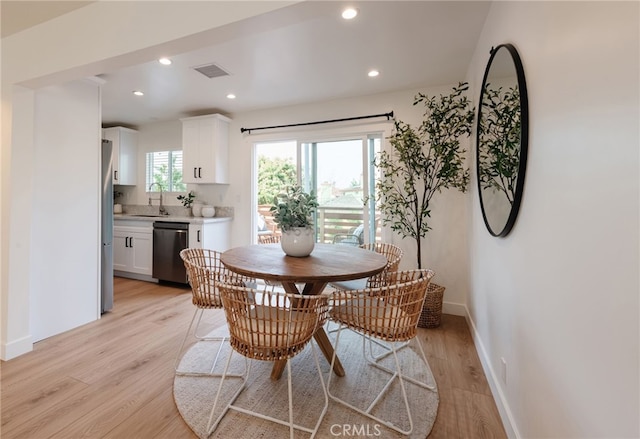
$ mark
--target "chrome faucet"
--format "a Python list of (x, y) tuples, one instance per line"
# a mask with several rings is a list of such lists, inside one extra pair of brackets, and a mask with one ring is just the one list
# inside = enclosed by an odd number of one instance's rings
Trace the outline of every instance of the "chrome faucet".
[[(160, 191), (159, 199), (158, 197), (159, 202), (159, 214), (162, 215), (168, 215), (167, 211), (166, 210), (163, 205), (163, 191), (162, 187), (159, 183), (155, 182), (149, 186), (148, 190), (151, 194), (151, 190), (154, 185), (157, 185)], [(152, 200), (157, 199), (150, 196), (149, 195), (149, 200), (148, 202), (149, 206), (152, 206)]]

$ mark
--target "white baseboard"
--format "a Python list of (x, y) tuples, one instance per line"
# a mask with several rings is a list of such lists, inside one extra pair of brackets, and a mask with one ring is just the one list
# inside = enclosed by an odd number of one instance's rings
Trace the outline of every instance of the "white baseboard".
[(131, 279), (144, 281), (158, 283), (158, 279), (156, 279), (149, 275), (140, 274), (114, 270), (114, 276), (118, 277), (122, 277)]
[(4, 361), (10, 360), (33, 350), (33, 343), (30, 335), (8, 343), (2, 343), (0, 346), (0, 359)]
[(488, 383), (490, 387), (504, 427), (508, 438), (515, 439), (522, 439), (518, 430), (507, 400), (503, 391), (502, 386), (492, 366), (481, 338), (476, 326), (466, 306), (462, 305), (465, 310), (464, 316), (470, 329), (471, 334)]
[(442, 310), (443, 314), (447, 314), (466, 317), (468, 313), (465, 305), (463, 304), (448, 302), (444, 301), (442, 306)]

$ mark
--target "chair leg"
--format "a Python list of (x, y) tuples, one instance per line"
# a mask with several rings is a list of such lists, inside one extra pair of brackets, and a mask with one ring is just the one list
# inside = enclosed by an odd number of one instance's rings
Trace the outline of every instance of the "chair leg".
[[(364, 336), (370, 341), (369, 348), (369, 356), (373, 361), (377, 362), (388, 356), (392, 354), (392, 352), (388, 345), (388, 344), (367, 335)], [(376, 355), (373, 354), (373, 344), (375, 344), (387, 351), (383, 353)], [(334, 333), (338, 331), (338, 327), (336, 327), (331, 329), (327, 329), (326, 333), (330, 334)], [(404, 344), (395, 349), (399, 350), (407, 346), (408, 346), (409, 342), (405, 342)]]
[(287, 385), (288, 389), (289, 426), (290, 434), (290, 439), (294, 439), (294, 429), (293, 414), (292, 391), (291, 367), (289, 359), (287, 360), (287, 369), (288, 381)]
[(327, 412), (328, 408), (329, 400), (326, 387), (320, 366), (318, 353), (315, 345), (315, 341), (313, 339), (310, 343), (312, 348), (312, 351), (318, 374), (323, 391), (324, 398), (325, 402), (323, 409), (316, 423), (315, 427), (312, 432), (311, 439), (313, 439), (317, 433), (320, 426)]
[[(314, 358), (323, 390), (325, 401), (323, 409), (319, 416), (314, 428), (306, 427), (295, 423), (293, 419), (293, 403), (292, 378), (290, 360), (287, 360), (287, 377), (289, 413), (287, 421), (275, 418), (262, 413), (249, 410), (233, 404), (241, 392), (245, 387), (250, 371), (250, 366), (241, 387), (233, 396), (229, 403), (215, 421), (213, 421), (213, 416), (218, 403), (224, 377), (220, 382), (212, 410), (209, 418), (207, 430), (209, 435), (215, 430), (224, 416), (229, 410), (233, 410), (262, 419), (271, 421), (278, 424), (289, 427), (291, 439), (294, 437), (294, 430), (300, 430), (311, 434), (311, 439), (314, 438), (327, 411), (329, 401), (316, 349), (311, 340)], [(228, 358), (225, 372), (227, 371), (230, 360)]]
[[(383, 359), (392, 354), (392, 350), (387, 343), (384, 343), (372, 337), (366, 336), (369, 340), (369, 350), (370, 356), (373, 361), (378, 362)], [(386, 350), (387, 351), (383, 353), (378, 355), (373, 355), (373, 345), (374, 343)], [(404, 342), (403, 344), (395, 348), (396, 352), (403, 348), (408, 346), (410, 342)]]
[[(202, 308), (196, 308), (177, 354), (174, 364), (175, 375), (188, 376), (218, 377), (222, 375), (213, 373), (221, 354), (224, 345), (228, 338), (223, 336), (216, 336), (210, 337), (202, 336), (198, 336), (197, 333), (204, 311)], [(220, 346), (219, 346), (215, 357), (209, 372), (187, 372), (178, 370), (179, 365), (187, 338), (191, 332), (192, 326), (195, 329), (193, 330), (195, 338), (201, 341), (220, 341)], [(244, 376), (244, 372), (243, 374), (228, 374), (227, 377), (240, 378)], [(197, 315), (197, 322), (194, 327), (194, 323)]]
[(174, 364), (174, 370), (177, 372), (180, 360), (182, 357), (182, 351), (192, 327), (197, 314), (200, 309), (196, 308), (193, 315), (190, 323), (188, 327), (177, 354)]
[[(390, 354), (394, 355), (395, 371), (380, 365), (376, 360), (367, 359), (368, 364), (392, 375), (382, 389), (366, 409), (359, 408), (348, 402), (332, 394), (330, 388), (332, 375), (330, 372), (327, 381), (327, 393), (329, 398), (349, 408), (382, 424), (393, 430), (405, 435), (410, 434), (413, 430), (413, 423), (409, 404), (405, 386), (405, 380), (430, 390), (435, 391), (435, 386), (431, 386), (409, 377), (402, 374), (398, 357), (397, 351), (407, 346), (409, 342), (405, 342), (397, 349), (395, 343), (389, 343)], [(387, 420), (374, 416), (371, 412), (379, 401), (380, 401), (396, 378), (398, 377), (409, 422), (409, 429), (407, 430), (400, 427)], [(337, 354), (339, 343), (340, 334), (344, 325), (340, 324), (338, 328), (337, 332), (332, 360), (332, 368)], [(425, 356), (421, 345), (419, 344), (422, 359), (428, 371), (432, 373)], [(363, 339), (363, 353), (366, 359), (366, 341), (369, 337), (359, 334)]]
[(242, 378), (244, 379), (241, 384), (234, 394), (229, 402), (222, 412), (214, 422), (213, 421), (214, 414), (217, 407), (221, 391), (228, 371), (233, 354), (233, 350), (229, 355), (223, 372), (220, 381), (207, 424), (207, 435), (210, 435), (217, 427), (224, 416), (232, 406), (233, 403), (237, 398), (245, 387), (251, 368), (251, 362), (247, 368), (246, 364), (246, 357), (245, 360), (245, 374)]
[[(434, 376), (432, 372), (421, 344), (415, 337), (413, 339), (403, 343), (403, 344), (391, 351), (390, 353), (397, 352), (401, 349), (409, 346), (411, 341), (414, 339), (416, 344), (417, 342), (420, 353), (419, 354), (430, 376)], [(418, 380), (407, 376), (402, 373), (402, 378), (406, 381), (410, 382), (421, 387), (432, 391), (436, 391), (436, 387), (427, 383)], [(383, 366), (377, 361), (373, 361), (368, 358), (365, 358), (370, 365), (391, 374), (396, 373), (393, 370)], [(363, 348), (364, 351), (364, 345)]]

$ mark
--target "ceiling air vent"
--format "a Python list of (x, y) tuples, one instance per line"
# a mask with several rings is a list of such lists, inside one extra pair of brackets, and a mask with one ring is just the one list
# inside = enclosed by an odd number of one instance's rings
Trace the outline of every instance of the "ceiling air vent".
[(230, 74), (217, 65), (213, 63), (197, 67), (194, 67), (194, 69), (208, 78), (212, 78), (224, 76), (228, 76)]

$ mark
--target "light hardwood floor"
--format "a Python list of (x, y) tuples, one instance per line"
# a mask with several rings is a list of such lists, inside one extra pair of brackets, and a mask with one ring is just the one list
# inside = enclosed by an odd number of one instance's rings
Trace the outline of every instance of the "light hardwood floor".
[[(194, 310), (190, 300), (190, 290), (121, 278), (115, 278), (115, 308), (100, 320), (36, 343), (33, 352), (1, 364), (1, 418), (0, 437), (32, 439), (57, 438), (150, 438), (157, 439), (196, 438), (180, 416), (174, 404), (172, 392), (174, 359)], [(506, 438), (505, 433), (465, 321), (462, 317), (444, 315), (441, 327), (434, 329), (421, 329), (419, 333), (438, 384), (440, 402), (436, 422), (429, 438), (445, 439), (466, 438)], [(209, 313), (212, 328), (225, 322), (222, 310)]]

